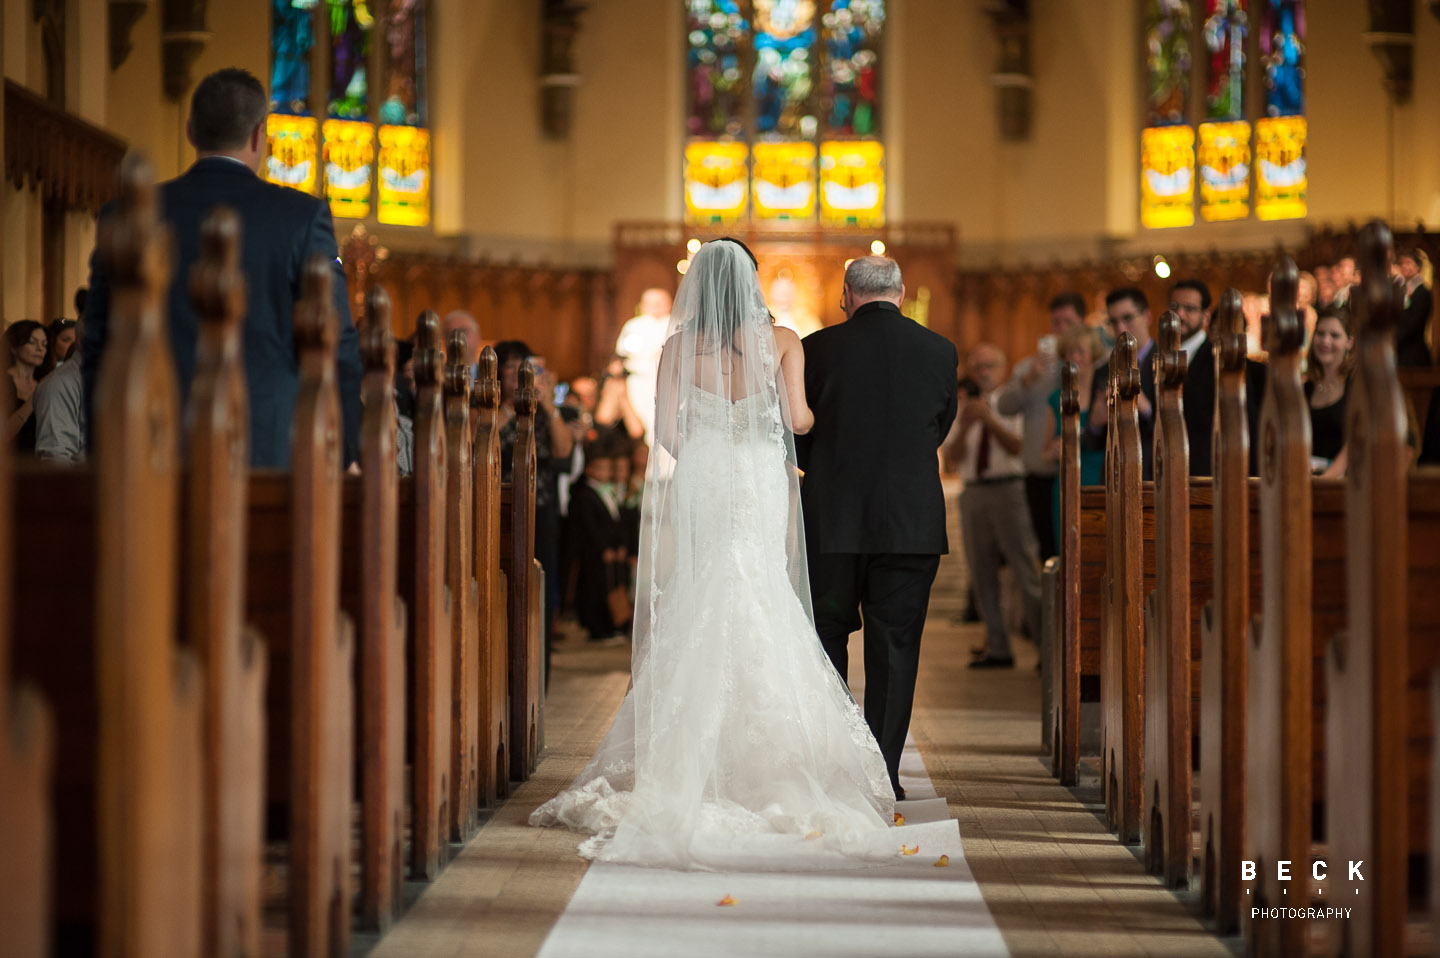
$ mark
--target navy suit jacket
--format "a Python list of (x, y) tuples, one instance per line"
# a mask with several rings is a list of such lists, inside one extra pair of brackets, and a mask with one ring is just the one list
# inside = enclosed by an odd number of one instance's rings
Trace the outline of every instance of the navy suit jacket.
[[(300, 295), (303, 263), (317, 252), (333, 263), (333, 300), (340, 324), (337, 379), (344, 430), (344, 459), (347, 464), (358, 459), (362, 367), (330, 210), (321, 199), (264, 181), (242, 163), (223, 157), (201, 158), (182, 175), (159, 186), (160, 211), (174, 233), (173, 274), (168, 299), (168, 323), (183, 409), (195, 372), (199, 321), (189, 298), (190, 271), (200, 257), (200, 225), (214, 207), (223, 203), (236, 211), (242, 223), (241, 267), (247, 284), (242, 346), (249, 395), (251, 466), (289, 468), (290, 436), (300, 374), (293, 328), (294, 307)], [(110, 283), (99, 256), (93, 254), (83, 347), (86, 394), (88, 406), (108, 336)], [(114, 211), (109, 206), (101, 214), (102, 221)]]
[(798, 462), (805, 471), (802, 496), (808, 550), (817, 554), (943, 554), (948, 551), (944, 501), (936, 453), (957, 414), (958, 351), (949, 340), (906, 317), (892, 303), (872, 302), (859, 307), (846, 322), (815, 332), (804, 339), (806, 397), (816, 419), (811, 433), (796, 437)]

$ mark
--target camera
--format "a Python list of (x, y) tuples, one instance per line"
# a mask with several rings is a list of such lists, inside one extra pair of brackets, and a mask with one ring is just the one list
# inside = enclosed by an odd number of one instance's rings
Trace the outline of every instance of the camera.
[(960, 393), (971, 398), (978, 398), (981, 393), (980, 384), (970, 376), (965, 376), (958, 381), (958, 389)]

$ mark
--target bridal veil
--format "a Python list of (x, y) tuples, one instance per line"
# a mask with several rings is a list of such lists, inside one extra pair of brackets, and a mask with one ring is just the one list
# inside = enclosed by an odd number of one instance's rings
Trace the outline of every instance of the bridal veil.
[(535, 812), (533, 824), (563, 823), (593, 835), (580, 852), (598, 859), (685, 868), (786, 868), (789, 861), (842, 864), (893, 856), (897, 847), (888, 834), (894, 797), (883, 760), (863, 717), (820, 646), (813, 624), (793, 437), (774, 333), (752, 257), (735, 241), (708, 242), (696, 253), (677, 293), (658, 375), (655, 437), (644, 492), (632, 660), (632, 688), (600, 750), (571, 788)]

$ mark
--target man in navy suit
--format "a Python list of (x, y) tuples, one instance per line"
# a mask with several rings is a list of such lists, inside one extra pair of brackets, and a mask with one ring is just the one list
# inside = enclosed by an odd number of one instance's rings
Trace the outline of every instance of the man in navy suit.
[(921, 640), (931, 586), (948, 545), (937, 452), (957, 414), (957, 351), (950, 341), (901, 314), (904, 289), (899, 265), (884, 257), (872, 256), (855, 259), (847, 269), (841, 301), (848, 320), (804, 338), (806, 396), (816, 418), (813, 430), (796, 440), (799, 465), (805, 470), (802, 499), (816, 628), (823, 646), (844, 681), (848, 678), (848, 636), (864, 626), (865, 716), (886, 761), (897, 800), (905, 797), (897, 773), (911, 716)]
[[(362, 367), (330, 210), (322, 199), (263, 181), (256, 173), (264, 154), (268, 98), (259, 80), (244, 70), (227, 68), (203, 78), (192, 98), (186, 133), (198, 156), (186, 173), (159, 186), (161, 214), (174, 233), (173, 272), (168, 300), (168, 321), (182, 404), (187, 396), (195, 371), (199, 323), (189, 296), (190, 271), (200, 257), (200, 225), (215, 206), (225, 204), (237, 212), (242, 223), (241, 266), (248, 286), (241, 342), (249, 394), (251, 466), (282, 468), (289, 467), (291, 424), (299, 382), (298, 356), (293, 334), (293, 312), (299, 296), (303, 263), (317, 253), (333, 263), (333, 300), (340, 327), (337, 356), (339, 393), (344, 430), (344, 460), (347, 465), (358, 458)], [(101, 259), (93, 255), (83, 354), (83, 372), (88, 405), (108, 337), (109, 280)]]

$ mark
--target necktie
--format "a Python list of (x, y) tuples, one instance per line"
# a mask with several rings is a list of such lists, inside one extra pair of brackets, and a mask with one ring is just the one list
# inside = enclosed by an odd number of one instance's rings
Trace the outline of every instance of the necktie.
[(990, 440), (991, 436), (987, 422), (982, 420), (975, 463), (976, 479), (983, 478), (988, 469)]

